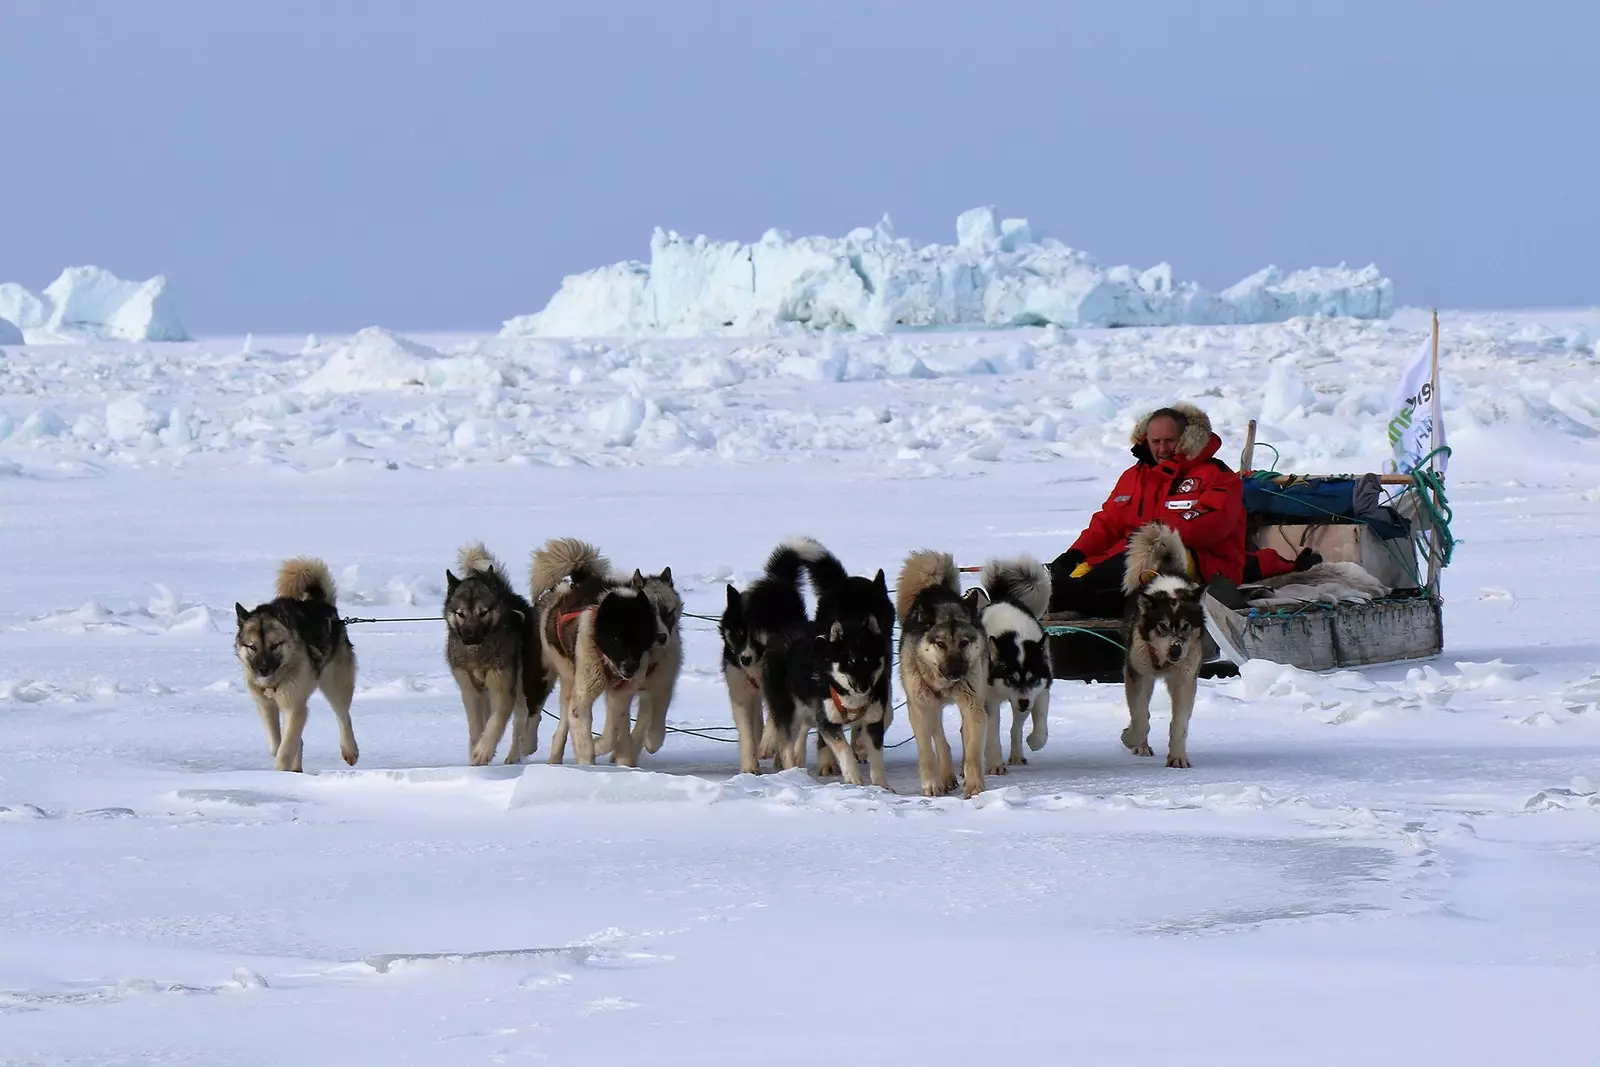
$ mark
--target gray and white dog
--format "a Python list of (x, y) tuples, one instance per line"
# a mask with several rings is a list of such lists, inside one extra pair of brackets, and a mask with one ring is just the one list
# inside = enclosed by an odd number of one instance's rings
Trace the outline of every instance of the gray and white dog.
[[(498, 560), (479, 542), (462, 547), (458, 554), (459, 577), (447, 569), (444, 614), (447, 626), (446, 657), (460, 692), (467, 720), (469, 760), (474, 767), (490, 763), (509, 722), (513, 735), (505, 763), (517, 763), (538, 749), (538, 719), (549, 685), (544, 681), (538, 629), (530, 603), (513, 588)], [(539, 703), (530, 704), (530, 695)]]
[(356, 764), (359, 754), (350, 714), (356, 680), (356, 658), (344, 624), (337, 611), (335, 583), (326, 564), (313, 557), (297, 557), (283, 562), (277, 574), (275, 599), (249, 610), (236, 602), (237, 627), (234, 649), (243, 667), (246, 687), (261, 716), (277, 771), (303, 771), (303, 736), (311, 693), (320, 689), (338, 720), (341, 756), (349, 766)]
[(1203, 651), (1204, 617), (1204, 587), (1189, 576), (1187, 551), (1178, 532), (1160, 523), (1152, 523), (1138, 530), (1128, 541), (1123, 589), (1127, 597), (1123, 626), (1125, 696), (1131, 720), (1120, 739), (1137, 756), (1153, 756), (1149, 743), (1149, 705), (1157, 679), (1164, 680), (1171, 700), (1172, 712), (1168, 746), (1167, 767), (1190, 768), (1186, 745), (1188, 726), (1195, 700)]
[[(1024, 723), (1031, 718), (1032, 727), (1027, 737), (1028, 748), (1037, 752), (1047, 742), (1049, 703), (1052, 675), (1046, 636), (1040, 619), (1047, 610), (1052, 584), (1047, 566), (1030, 556), (1022, 555), (1010, 560), (992, 559), (986, 562), (981, 574), (982, 590), (988, 602), (981, 610), (981, 625), (988, 643), (988, 673), (985, 703), (988, 717), (987, 773), (1005, 773), (1006, 766), (1027, 764), (1022, 748)], [(1002, 761), (1000, 734), (1001, 706), (1007, 702), (1012, 707), (1009, 756)]]
[(953, 702), (960, 711), (963, 752), (963, 793), (969, 799), (982, 791), (988, 733), (985, 700), (989, 665), (986, 640), (979, 620), (979, 604), (961, 596), (958, 571), (950, 554), (922, 549), (909, 555), (900, 570), (896, 591), (896, 609), (900, 624), (899, 667), (903, 690), (918, 751), (919, 774), (924, 796), (945, 795), (957, 786), (943, 723), (943, 707)]

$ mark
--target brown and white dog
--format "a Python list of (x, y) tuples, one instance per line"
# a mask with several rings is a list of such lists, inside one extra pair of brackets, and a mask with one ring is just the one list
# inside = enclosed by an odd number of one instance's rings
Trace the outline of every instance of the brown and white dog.
[(963, 793), (969, 798), (982, 792), (988, 719), (985, 702), (988, 673), (987, 641), (980, 620), (981, 603), (961, 596), (958, 571), (950, 554), (923, 549), (908, 556), (900, 571), (896, 591), (896, 609), (900, 624), (899, 667), (903, 690), (918, 751), (919, 774), (924, 796), (945, 795), (957, 786), (943, 723), (943, 707), (953, 702), (960, 711), (963, 752)]
[(277, 771), (303, 771), (303, 731), (307, 721), (309, 696), (320, 689), (337, 718), (342, 759), (354, 766), (359, 754), (350, 714), (356, 680), (356, 657), (336, 605), (336, 588), (329, 568), (319, 558), (299, 557), (283, 562), (278, 572), (274, 599), (249, 610), (236, 602), (237, 625), (234, 649), (243, 667), (245, 685), (262, 718)]
[(1150, 702), (1157, 679), (1165, 681), (1172, 707), (1167, 759), (1167, 767), (1190, 768), (1186, 745), (1188, 727), (1195, 700), (1203, 653), (1204, 615), (1204, 587), (1190, 577), (1187, 552), (1179, 532), (1158, 522), (1140, 528), (1128, 541), (1123, 589), (1127, 597), (1123, 626), (1125, 696), (1131, 720), (1120, 739), (1137, 756), (1153, 756), (1149, 743)]

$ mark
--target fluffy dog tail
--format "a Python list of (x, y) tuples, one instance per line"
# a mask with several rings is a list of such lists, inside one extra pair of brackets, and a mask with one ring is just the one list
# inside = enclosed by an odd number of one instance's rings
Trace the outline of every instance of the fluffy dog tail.
[(504, 579), (504, 571), (499, 561), (486, 548), (482, 542), (475, 542), (462, 547), (458, 553), (458, 564), (461, 569), (469, 574), (494, 574)]
[(896, 609), (899, 622), (904, 625), (917, 597), (928, 588), (943, 585), (959, 597), (960, 591), (959, 574), (951, 554), (930, 550), (920, 550), (907, 557), (899, 573), (896, 591)]
[(1157, 577), (1168, 576), (1189, 580), (1187, 551), (1179, 532), (1163, 524), (1154, 522), (1139, 529), (1129, 538), (1126, 551), (1126, 566), (1122, 585), (1124, 593), (1131, 594), (1147, 585)]
[(296, 557), (283, 562), (278, 571), (276, 583), (276, 595), (281, 598), (321, 602), (332, 606), (336, 600), (336, 587), (330, 570), (322, 560), (312, 557)]
[(991, 559), (985, 562), (981, 576), (982, 586), (992, 601), (1013, 603), (1022, 607), (1036, 617), (1042, 616), (1047, 611), (1051, 592), (1051, 581), (1048, 569), (1032, 556), (1024, 554), (1009, 560)]
[(798, 537), (786, 541), (775, 550), (767, 562), (766, 573), (768, 578), (781, 581), (788, 585), (796, 585), (802, 569), (807, 575), (813, 590), (819, 595), (838, 588), (847, 580), (848, 574), (840, 560), (814, 538)]
[(590, 577), (610, 575), (611, 565), (595, 546), (576, 538), (554, 538), (533, 553), (530, 582), (532, 598), (536, 599), (569, 577), (580, 581)]

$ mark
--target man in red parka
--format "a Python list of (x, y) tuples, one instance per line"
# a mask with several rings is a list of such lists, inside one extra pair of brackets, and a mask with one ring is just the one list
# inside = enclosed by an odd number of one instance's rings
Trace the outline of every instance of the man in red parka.
[(1124, 601), (1122, 589), (1125, 542), (1134, 531), (1155, 520), (1177, 529), (1190, 552), (1192, 565), (1202, 583), (1220, 577), (1235, 586), (1243, 581), (1246, 556), (1246, 520), (1240, 476), (1215, 456), (1222, 443), (1204, 412), (1192, 405), (1180, 403), (1154, 411), (1139, 421), (1132, 434), (1134, 464), (1121, 475), (1107, 500), (1068, 550), (1051, 563), (1051, 611), (1074, 611), (1089, 617), (1121, 617)]

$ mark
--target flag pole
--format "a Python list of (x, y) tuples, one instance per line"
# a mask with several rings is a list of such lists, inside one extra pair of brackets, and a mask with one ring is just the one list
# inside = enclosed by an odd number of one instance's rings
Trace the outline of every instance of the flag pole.
[[(1432, 308), (1432, 341), (1430, 387), (1431, 422), (1430, 427), (1430, 471), (1438, 472), (1438, 457), (1435, 453), (1438, 447), (1440, 420), (1439, 393), (1439, 329), (1437, 307)], [(1440, 567), (1437, 530), (1430, 529), (1426, 541), (1428, 548), (1427, 590), (1433, 594), (1437, 589)], [(1435, 511), (1439, 506), (1438, 494), (1435, 490), (1432, 494)]]
[[(1430, 435), (1430, 453), (1438, 448), (1440, 419), (1439, 396), (1439, 325), (1437, 309), (1435, 306), (1432, 310), (1432, 343), (1430, 387), (1431, 416)], [(1438, 464), (1436, 455), (1430, 455), (1430, 469), (1437, 470)]]

